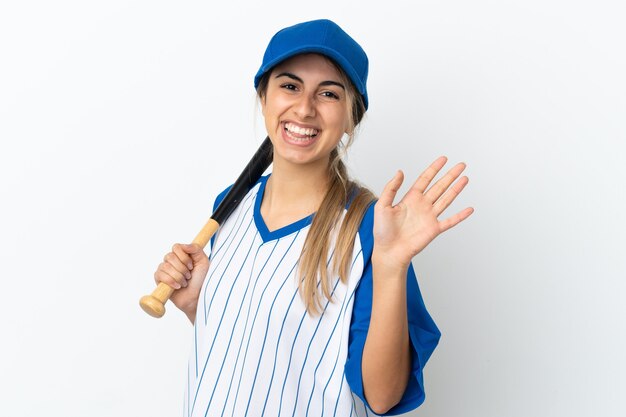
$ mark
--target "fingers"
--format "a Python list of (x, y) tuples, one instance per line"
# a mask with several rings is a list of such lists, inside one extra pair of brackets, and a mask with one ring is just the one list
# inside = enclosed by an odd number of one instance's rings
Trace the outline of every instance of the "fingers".
[(168, 261), (178, 270), (182, 272), (193, 269), (193, 263), (191, 258), (183, 249), (183, 245), (179, 244), (175, 244), (172, 248), (172, 252), (166, 254), (164, 260)]
[(434, 211), (437, 217), (454, 201), (459, 194), (465, 187), (469, 181), (468, 177), (463, 176), (434, 203), (433, 206)]
[(424, 192), (430, 183), (445, 164), (447, 162), (447, 158), (445, 156), (441, 156), (432, 163), (418, 178), (412, 187), (414, 189), (422, 193)]
[[(468, 176), (459, 177), (466, 167), (466, 163), (460, 162), (453, 167), (423, 194), (424, 198), (432, 204), (434, 214), (437, 217), (443, 213), (463, 190), (469, 182)], [(411, 188), (412, 192), (425, 190), (433, 179), (445, 164), (447, 159), (444, 155), (433, 162), (420, 176)], [(447, 219), (439, 222), (440, 228), (440, 233), (445, 231), (463, 221), (473, 213), (473, 208), (467, 208)]]
[(154, 275), (156, 283), (163, 282), (175, 289), (179, 289), (188, 286), (186, 274), (182, 273), (174, 268), (172, 265), (166, 262), (162, 262), (159, 266), (157, 270)]
[(440, 230), (440, 234), (451, 228), (455, 226), (462, 221), (469, 217), (474, 211), (473, 207), (469, 207), (465, 209), (454, 215), (449, 218), (439, 222)]
[(425, 198), (429, 201), (433, 203), (439, 199), (442, 195), (459, 176), (463, 171), (466, 167), (465, 163), (460, 162), (453, 167), (441, 178), (424, 194)]
[[(158, 267), (154, 277), (156, 282), (163, 282), (171, 286), (172, 288), (179, 289), (188, 285), (188, 281), (191, 277), (191, 271), (194, 265), (193, 260), (187, 252), (190, 249), (186, 248), (193, 245), (187, 245), (175, 244), (170, 252), (164, 256), (164, 261)], [(203, 253), (202, 249), (196, 244), (197, 248), (190, 248), (194, 255), (199, 251)]]
[(392, 206), (396, 195), (404, 180), (404, 175), (402, 171), (398, 170), (394, 176), (385, 186), (380, 196), (379, 200), (379, 204), (381, 204), (381, 207), (385, 207)]
[(208, 258), (204, 251), (202, 247), (196, 243), (186, 244), (181, 245), (181, 249), (187, 254), (189, 255), (194, 265), (200, 262), (208, 261)]

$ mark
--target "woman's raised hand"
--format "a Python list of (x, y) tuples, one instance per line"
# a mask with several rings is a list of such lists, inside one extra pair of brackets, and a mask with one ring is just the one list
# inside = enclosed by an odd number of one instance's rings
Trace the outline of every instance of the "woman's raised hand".
[(387, 183), (375, 207), (374, 228), (374, 249), (377, 253), (378, 258), (391, 265), (407, 268), (412, 258), (420, 252), (433, 240), (440, 234), (453, 227), (470, 216), (473, 212), (473, 208), (468, 207), (453, 215), (443, 220), (437, 219), (455, 199), (468, 183), (468, 178), (464, 176), (457, 180), (465, 168), (465, 163), (459, 163), (453, 167), (441, 178), (429, 188), (428, 187), (438, 173), (447, 162), (447, 158), (443, 156), (436, 160), (418, 177), (416, 181), (397, 204), (393, 204), (396, 195), (404, 180), (404, 174), (400, 171)]
[(164, 282), (176, 290), (170, 298), (173, 303), (189, 317), (192, 322), (195, 315), (198, 297), (209, 267), (209, 261), (207, 256), (200, 245), (196, 244), (180, 244), (178, 243), (173, 245), (172, 250), (165, 255), (162, 262), (158, 267), (154, 277), (156, 283)]

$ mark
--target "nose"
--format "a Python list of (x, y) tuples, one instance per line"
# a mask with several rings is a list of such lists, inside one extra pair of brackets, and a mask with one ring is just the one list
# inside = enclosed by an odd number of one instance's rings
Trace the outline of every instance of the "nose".
[(315, 98), (313, 94), (301, 94), (294, 106), (294, 110), (296, 115), (304, 119), (308, 117), (314, 117), (316, 112), (315, 105)]

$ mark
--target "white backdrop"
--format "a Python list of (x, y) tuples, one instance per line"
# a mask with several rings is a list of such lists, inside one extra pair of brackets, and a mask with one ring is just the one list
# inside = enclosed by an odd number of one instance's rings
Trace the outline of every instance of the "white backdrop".
[(620, 1), (429, 1), (395, 2), (331, 1), (187, 2), (132, 0), (25, 2), (3, 2), (0, 8), (0, 248), (3, 301), (0, 305), (0, 416), (180, 416), (185, 366), (193, 329), (172, 305), (160, 321), (146, 316), (138, 306), (138, 298), (153, 289), (152, 273), (173, 242), (190, 241), (208, 218), (215, 194), (234, 180), (265, 135), (255, 105), (252, 80), (269, 37), (281, 27), (322, 16), (335, 20), (362, 44), (370, 56), (370, 110), (348, 161), (354, 175), (377, 192), (399, 167), (412, 179), (439, 154), (468, 164), (469, 185), (451, 211), (470, 205), (477, 211), (466, 223), (442, 236), (413, 260), (427, 305), (444, 335), (425, 371), (427, 399), (411, 416), (626, 416), (626, 316), (625, 205), (626, 75), (624, 7)]

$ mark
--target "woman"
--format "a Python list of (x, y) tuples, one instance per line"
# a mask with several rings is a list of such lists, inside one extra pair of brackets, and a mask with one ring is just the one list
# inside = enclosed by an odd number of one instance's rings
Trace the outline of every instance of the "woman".
[[(273, 172), (257, 182), (211, 242), (211, 262), (198, 245), (175, 244), (155, 273), (155, 279), (178, 289), (170, 299), (194, 324), (194, 341), (189, 362), (184, 411), (185, 416), (367, 415), (366, 407), (378, 414), (400, 414), (419, 406), (424, 400), (422, 370), (441, 336), (424, 306), (410, 260), (441, 233), (465, 219), (474, 211), (470, 207), (443, 221), (437, 219), (468, 183), (466, 176), (458, 179), (466, 165), (458, 164), (433, 185), (428, 187), (447, 160), (440, 156), (419, 178), (398, 204), (392, 204), (404, 177), (399, 171), (384, 188), (377, 202), (369, 191), (349, 180), (340, 156), (368, 107), (366, 84), (368, 61), (364, 50), (336, 24), (328, 20), (314, 20), (283, 29), (271, 39), (255, 81), (266, 128), (273, 145)], [(225, 194), (217, 197), (216, 206)]]

